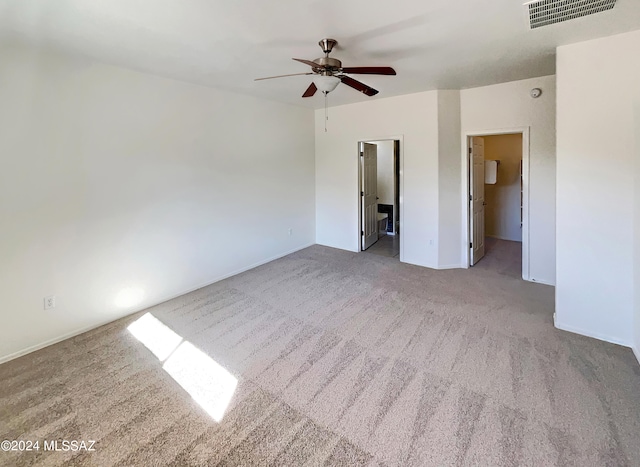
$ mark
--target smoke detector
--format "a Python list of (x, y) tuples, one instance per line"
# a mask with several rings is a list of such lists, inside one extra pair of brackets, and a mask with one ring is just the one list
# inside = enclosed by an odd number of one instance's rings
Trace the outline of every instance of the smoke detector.
[(530, 28), (533, 29), (582, 17), (612, 9), (616, 5), (616, 0), (536, 0), (524, 4), (528, 15)]

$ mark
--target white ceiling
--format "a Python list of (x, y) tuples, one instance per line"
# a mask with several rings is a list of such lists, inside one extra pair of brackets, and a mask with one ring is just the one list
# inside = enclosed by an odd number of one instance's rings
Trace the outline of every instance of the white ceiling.
[(320, 94), (306, 100), (300, 97), (310, 82), (309, 75), (255, 82), (253, 78), (309, 71), (305, 65), (292, 61), (293, 57), (312, 60), (323, 55), (316, 42), (325, 37), (336, 38), (340, 43), (331, 56), (341, 59), (344, 66), (393, 66), (398, 76), (352, 75), (379, 90), (380, 94), (371, 98), (341, 84), (329, 97), (331, 106), (434, 89), (459, 89), (551, 74), (555, 72), (555, 46), (640, 29), (640, 0), (619, 0), (614, 10), (534, 30), (529, 30), (522, 0), (396, 0), (384, 2), (368, 0), (137, 0), (0, 0), (0, 41), (19, 40), (90, 57), (102, 62), (190, 82), (217, 87), (298, 105), (321, 108), (325, 102)]

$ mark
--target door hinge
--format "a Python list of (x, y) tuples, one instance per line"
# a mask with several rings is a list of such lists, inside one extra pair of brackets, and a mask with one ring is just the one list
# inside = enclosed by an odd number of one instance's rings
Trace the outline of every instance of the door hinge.
[(364, 236), (365, 234), (365, 232), (363, 231), (361, 231), (361, 235)]
[(362, 190), (361, 192), (361, 196), (364, 196), (364, 192)]
[(469, 195), (469, 201), (473, 201), (473, 196), (471, 195)]
[(469, 154), (472, 154), (472, 149), (473, 148), (469, 147)]
[(360, 157), (363, 157), (364, 155), (364, 153), (362, 152), (360, 152)]
[(473, 244), (471, 242), (469, 245), (469, 248), (473, 248)]

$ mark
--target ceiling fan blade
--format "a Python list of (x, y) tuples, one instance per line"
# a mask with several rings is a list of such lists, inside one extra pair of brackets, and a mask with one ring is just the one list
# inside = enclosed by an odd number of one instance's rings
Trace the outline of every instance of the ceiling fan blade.
[(312, 82), (302, 96), (303, 98), (310, 97), (311, 97), (316, 93), (317, 89), (316, 85)]
[(313, 68), (323, 68), (322, 66), (312, 61), (301, 59), (293, 58), (293, 60), (303, 63), (312, 67)]
[(355, 89), (363, 93), (368, 96), (373, 96), (380, 92), (376, 90), (363, 83), (356, 80), (347, 76), (339, 76), (342, 83)]
[(390, 67), (348, 67), (346, 68), (342, 68), (342, 72), (346, 73), (357, 74), (367, 74), (390, 75), (397, 75), (394, 69)]
[(254, 79), (254, 81), (265, 80), (278, 78), (285, 77), (303, 75), (309, 75), (313, 74), (312, 72), (309, 72), (305, 73), (300, 73), (290, 74), (275, 76), (260, 78)]

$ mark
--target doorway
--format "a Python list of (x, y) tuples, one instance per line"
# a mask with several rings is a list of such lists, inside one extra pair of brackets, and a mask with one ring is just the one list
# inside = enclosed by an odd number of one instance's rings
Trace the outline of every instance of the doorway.
[(387, 257), (400, 258), (401, 246), (400, 228), (401, 224), (400, 193), (401, 168), (400, 139), (381, 139), (377, 140), (362, 141), (358, 142), (359, 175), (359, 199), (360, 251)]
[(467, 143), (466, 171), (467, 179), (465, 198), (468, 202), (465, 207), (468, 265), (483, 270), (490, 270), (513, 277), (529, 280), (528, 260), (529, 256), (528, 195), (529, 137), (528, 127), (509, 131), (473, 133), (466, 135)]

